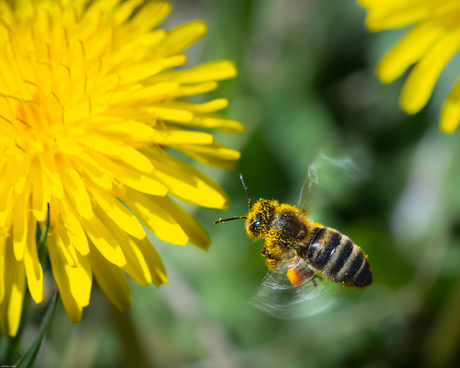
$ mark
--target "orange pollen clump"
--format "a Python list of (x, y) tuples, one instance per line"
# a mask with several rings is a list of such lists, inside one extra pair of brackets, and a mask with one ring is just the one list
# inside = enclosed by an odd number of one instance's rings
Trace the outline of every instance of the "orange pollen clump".
[(301, 272), (296, 268), (290, 267), (287, 272), (287, 276), (292, 284), (293, 285), (297, 287), (300, 287), (305, 279)]

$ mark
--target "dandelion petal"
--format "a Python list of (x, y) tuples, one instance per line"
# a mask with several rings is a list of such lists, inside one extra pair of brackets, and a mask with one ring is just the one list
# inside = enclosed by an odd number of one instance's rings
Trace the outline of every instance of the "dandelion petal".
[(42, 303), (44, 295), (43, 282), (43, 273), (41, 265), (38, 258), (36, 242), (36, 221), (29, 217), (29, 229), (27, 242), (27, 246), (25, 250), (24, 257), (24, 263), (27, 279), (28, 287), (32, 297), (36, 303)]
[(110, 262), (120, 267), (124, 266), (126, 264), (126, 260), (123, 253), (121, 248), (116, 239), (98, 217), (94, 217), (90, 220), (82, 220), (83, 227), (86, 233), (96, 247), (105, 258)]
[(441, 129), (447, 133), (453, 133), (457, 127), (459, 123), (460, 119), (460, 81), (459, 79), (445, 102), (441, 112), (440, 121), (440, 125)]
[(19, 327), (24, 295), (25, 281), (25, 273), (23, 261), (17, 261), (13, 253), (13, 248), (11, 243), (6, 243), (4, 269), (0, 270), (3, 274), (4, 290), (4, 297), (2, 302), (0, 305), (0, 326), (3, 334), (15, 337)]
[(156, 203), (155, 198), (162, 198), (160, 197), (151, 197), (135, 191), (127, 189), (126, 195), (123, 199), (124, 201), (134, 213), (147, 227), (151, 231), (159, 238), (168, 242), (179, 245), (187, 245), (189, 238), (173, 216), (169, 213), (167, 209)]
[(130, 308), (132, 303), (132, 296), (125, 276), (122, 270), (107, 261), (107, 257), (103, 256), (95, 247), (91, 245), (90, 252), (88, 256), (90, 260), (96, 281), (101, 289), (111, 302), (115, 306), (121, 311), (124, 311)]
[(88, 261), (85, 257), (78, 256), (78, 267), (73, 267), (67, 262), (65, 257), (60, 248), (53, 244), (53, 239), (49, 238), (48, 250), (54, 277), (58, 286), (63, 304), (67, 314), (72, 323), (77, 323), (81, 321), (83, 307), (89, 304), (92, 281), (92, 274), (91, 267)]
[(413, 28), (410, 32), (405, 35), (401, 41), (388, 52), (377, 67), (377, 73), (380, 79), (385, 83), (389, 83), (393, 81), (403, 74), (409, 66), (413, 64), (419, 60), (430, 46), (435, 42), (442, 32), (442, 28), (431, 23), (424, 23)]
[(431, 94), (434, 85), (438, 76), (445, 65), (455, 52), (460, 46), (460, 30), (456, 30), (448, 33), (431, 48), (416, 65), (410, 74), (402, 90), (400, 102), (402, 108), (409, 114), (413, 114), (419, 111), (427, 102)]

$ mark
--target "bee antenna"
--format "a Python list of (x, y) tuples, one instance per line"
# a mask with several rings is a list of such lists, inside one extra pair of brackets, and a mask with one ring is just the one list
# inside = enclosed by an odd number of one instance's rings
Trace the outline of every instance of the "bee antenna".
[(248, 205), (250, 211), (252, 207), (252, 201), (250, 197), (249, 193), (242, 174), (240, 174), (240, 179), (243, 185), (246, 195), (248, 199)]
[(231, 221), (239, 219), (245, 219), (248, 217), (246, 216), (238, 216), (234, 217), (225, 219), (220, 219), (214, 222), (214, 224), (216, 224), (224, 222)]

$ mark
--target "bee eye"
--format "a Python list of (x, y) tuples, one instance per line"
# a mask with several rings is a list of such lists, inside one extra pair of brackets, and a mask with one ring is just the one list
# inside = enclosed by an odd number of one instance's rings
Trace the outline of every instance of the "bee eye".
[(257, 215), (253, 221), (253, 225), (256, 226), (258, 226), (262, 224), (262, 219), (260, 215)]

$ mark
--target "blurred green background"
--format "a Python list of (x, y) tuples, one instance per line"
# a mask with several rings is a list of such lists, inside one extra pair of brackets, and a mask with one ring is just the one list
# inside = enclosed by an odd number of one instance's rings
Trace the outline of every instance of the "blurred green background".
[[(398, 98), (404, 78), (385, 86), (375, 76), (374, 69), (381, 57), (405, 31), (398, 30), (372, 34), (364, 26), (365, 11), (353, 1), (287, 0), (172, 0), (173, 10), (161, 27), (170, 29), (189, 20), (200, 19), (208, 23), (208, 35), (186, 51), (189, 67), (213, 60), (232, 59), (240, 69), (238, 78), (220, 83), (219, 89), (203, 99), (225, 97), (231, 101), (225, 115), (246, 124), (246, 133), (231, 135), (216, 131), (217, 140), (243, 153), (235, 172), (196, 165), (224, 187), (233, 199), (227, 212), (188, 206), (211, 235), (213, 243), (207, 253), (191, 245), (180, 247), (152, 239), (167, 267), (169, 282), (158, 290), (153, 286), (144, 288), (131, 281), (133, 308), (126, 314), (119, 314), (95, 286), (81, 324), (71, 325), (60, 303), (50, 331), (37, 360), (36, 367), (175, 367), (179, 368), (302, 367), (460, 367), (460, 145), (458, 132), (450, 136), (438, 130), (438, 116), (441, 104), (456, 77), (455, 61), (443, 72), (428, 106), (413, 117), (398, 110)], [(332, 310), (306, 319), (290, 321), (272, 318), (247, 303), (266, 274), (266, 265), (260, 254), (263, 242), (253, 243), (245, 234), (242, 221), (211, 225), (216, 219), (247, 213), (247, 200), (237, 174), (243, 173), (254, 201), (261, 197), (296, 204), (309, 165), (319, 150), (331, 151), (335, 158), (352, 157), (366, 175), (348, 186), (332, 188), (329, 204), (312, 218), (349, 235), (368, 255), (374, 274), (374, 285), (364, 290), (346, 290)], [(24, 337), (23, 346), (27, 347), (33, 339), (46, 305), (34, 306)]]

